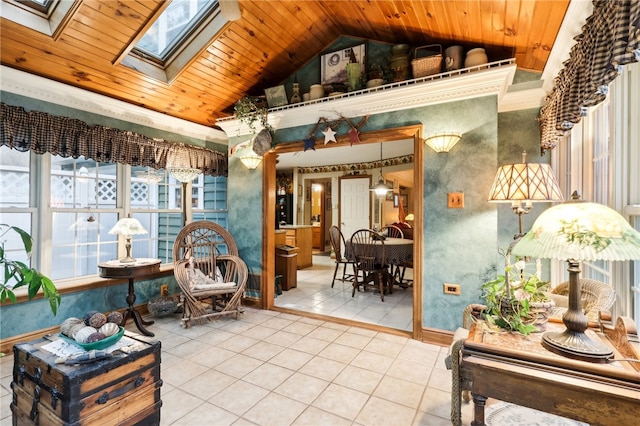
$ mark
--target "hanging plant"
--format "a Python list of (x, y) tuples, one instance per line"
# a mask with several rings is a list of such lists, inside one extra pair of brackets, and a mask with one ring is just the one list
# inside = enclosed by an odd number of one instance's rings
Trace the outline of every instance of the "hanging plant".
[(268, 108), (264, 104), (259, 97), (245, 96), (236, 102), (234, 106), (234, 115), (240, 122), (246, 124), (254, 134), (256, 131), (256, 125), (259, 124), (270, 133), (274, 131), (273, 127), (268, 122), (267, 118)]

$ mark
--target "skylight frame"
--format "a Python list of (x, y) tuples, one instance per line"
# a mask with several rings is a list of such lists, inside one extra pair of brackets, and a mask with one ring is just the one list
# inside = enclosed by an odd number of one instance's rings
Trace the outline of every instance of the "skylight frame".
[(50, 36), (55, 40), (57, 40), (65, 27), (69, 22), (71, 17), (82, 3), (82, 0), (46, 0), (45, 7), (39, 7), (38, 2), (31, 0), (21, 2), (14, 0), (3, 0), (2, 8), (0, 6), (0, 15), (1, 17), (46, 35)]
[[(174, 47), (173, 51), (164, 62), (158, 60), (145, 54), (140, 54), (134, 50), (136, 45), (144, 34), (140, 34), (114, 63), (123, 65), (158, 81), (170, 84), (183, 72), (187, 65), (206, 49), (220, 32), (231, 22), (223, 15), (219, 1), (215, 1), (210, 8), (191, 29), (181, 43)], [(166, 9), (164, 7), (154, 20), (154, 23)]]

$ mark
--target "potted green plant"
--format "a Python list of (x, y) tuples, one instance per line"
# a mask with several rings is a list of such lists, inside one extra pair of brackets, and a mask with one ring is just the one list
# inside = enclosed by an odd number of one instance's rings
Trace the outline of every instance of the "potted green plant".
[(532, 274), (526, 271), (526, 261), (520, 260), (511, 265), (508, 255), (505, 255), (505, 272), (494, 279), (483, 284), (482, 291), (485, 304), (484, 317), (488, 322), (506, 330), (519, 332), (524, 335), (545, 330), (548, 315), (554, 304), (549, 295), (549, 282), (541, 280), (537, 274)]
[(0, 224), (0, 262), (4, 275), (4, 279), (0, 286), (0, 300), (3, 304), (7, 299), (14, 303), (17, 301), (14, 290), (23, 286), (27, 286), (29, 300), (33, 299), (42, 288), (44, 298), (49, 301), (50, 307), (55, 316), (59, 305), (62, 299), (51, 279), (45, 276), (35, 269), (20, 261), (9, 259), (6, 254), (5, 247), (5, 237), (10, 232), (15, 232), (20, 236), (24, 249), (30, 257), (33, 244), (32, 237), (25, 231), (18, 227), (12, 226), (5, 224)]

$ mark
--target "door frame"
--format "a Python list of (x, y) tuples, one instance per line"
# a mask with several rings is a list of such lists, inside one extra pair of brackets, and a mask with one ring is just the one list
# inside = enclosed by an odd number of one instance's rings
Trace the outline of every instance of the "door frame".
[[(284, 153), (303, 152), (305, 147), (305, 141), (297, 141), (288, 143), (279, 144), (264, 155), (263, 162), (263, 206), (264, 218), (262, 226), (262, 244), (261, 305), (263, 309), (280, 310), (285, 310), (274, 306), (275, 292), (275, 214), (276, 190), (276, 163), (277, 155)], [(422, 141), (422, 124), (364, 132), (359, 135), (360, 144), (390, 142), (406, 139), (414, 139), (414, 166), (413, 173), (415, 194), (422, 200), (424, 195), (424, 145)], [(413, 330), (410, 335), (417, 340), (422, 340), (422, 324), (423, 314), (422, 310), (423, 290), (422, 280), (423, 214), (423, 202), (416, 202), (413, 209), (415, 217), (414, 226), (414, 247), (413, 251), (414, 265), (413, 304)], [(348, 135), (336, 136), (337, 143), (325, 145), (322, 138), (315, 139), (314, 149), (330, 149), (334, 147), (350, 146), (352, 143)], [(370, 328), (388, 329), (381, 326), (375, 326)], [(354, 321), (346, 321), (359, 325), (364, 324)]]

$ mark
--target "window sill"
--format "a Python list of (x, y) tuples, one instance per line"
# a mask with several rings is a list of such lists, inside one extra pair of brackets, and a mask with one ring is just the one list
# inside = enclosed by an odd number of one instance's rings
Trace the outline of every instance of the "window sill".
[[(55, 283), (57, 290), (61, 296), (68, 294), (124, 283), (128, 283), (128, 278), (122, 278), (115, 279), (107, 278), (100, 278), (97, 274), (76, 279), (61, 280)], [(173, 275), (173, 264), (161, 264), (159, 272), (140, 277), (136, 277), (136, 280), (142, 280), (165, 276)], [(16, 304), (24, 303), (29, 301), (26, 288), (21, 288), (15, 292), (16, 298)], [(44, 298), (41, 291), (33, 298), (35, 300)], [(0, 306), (11, 305), (11, 301), (7, 300)]]

